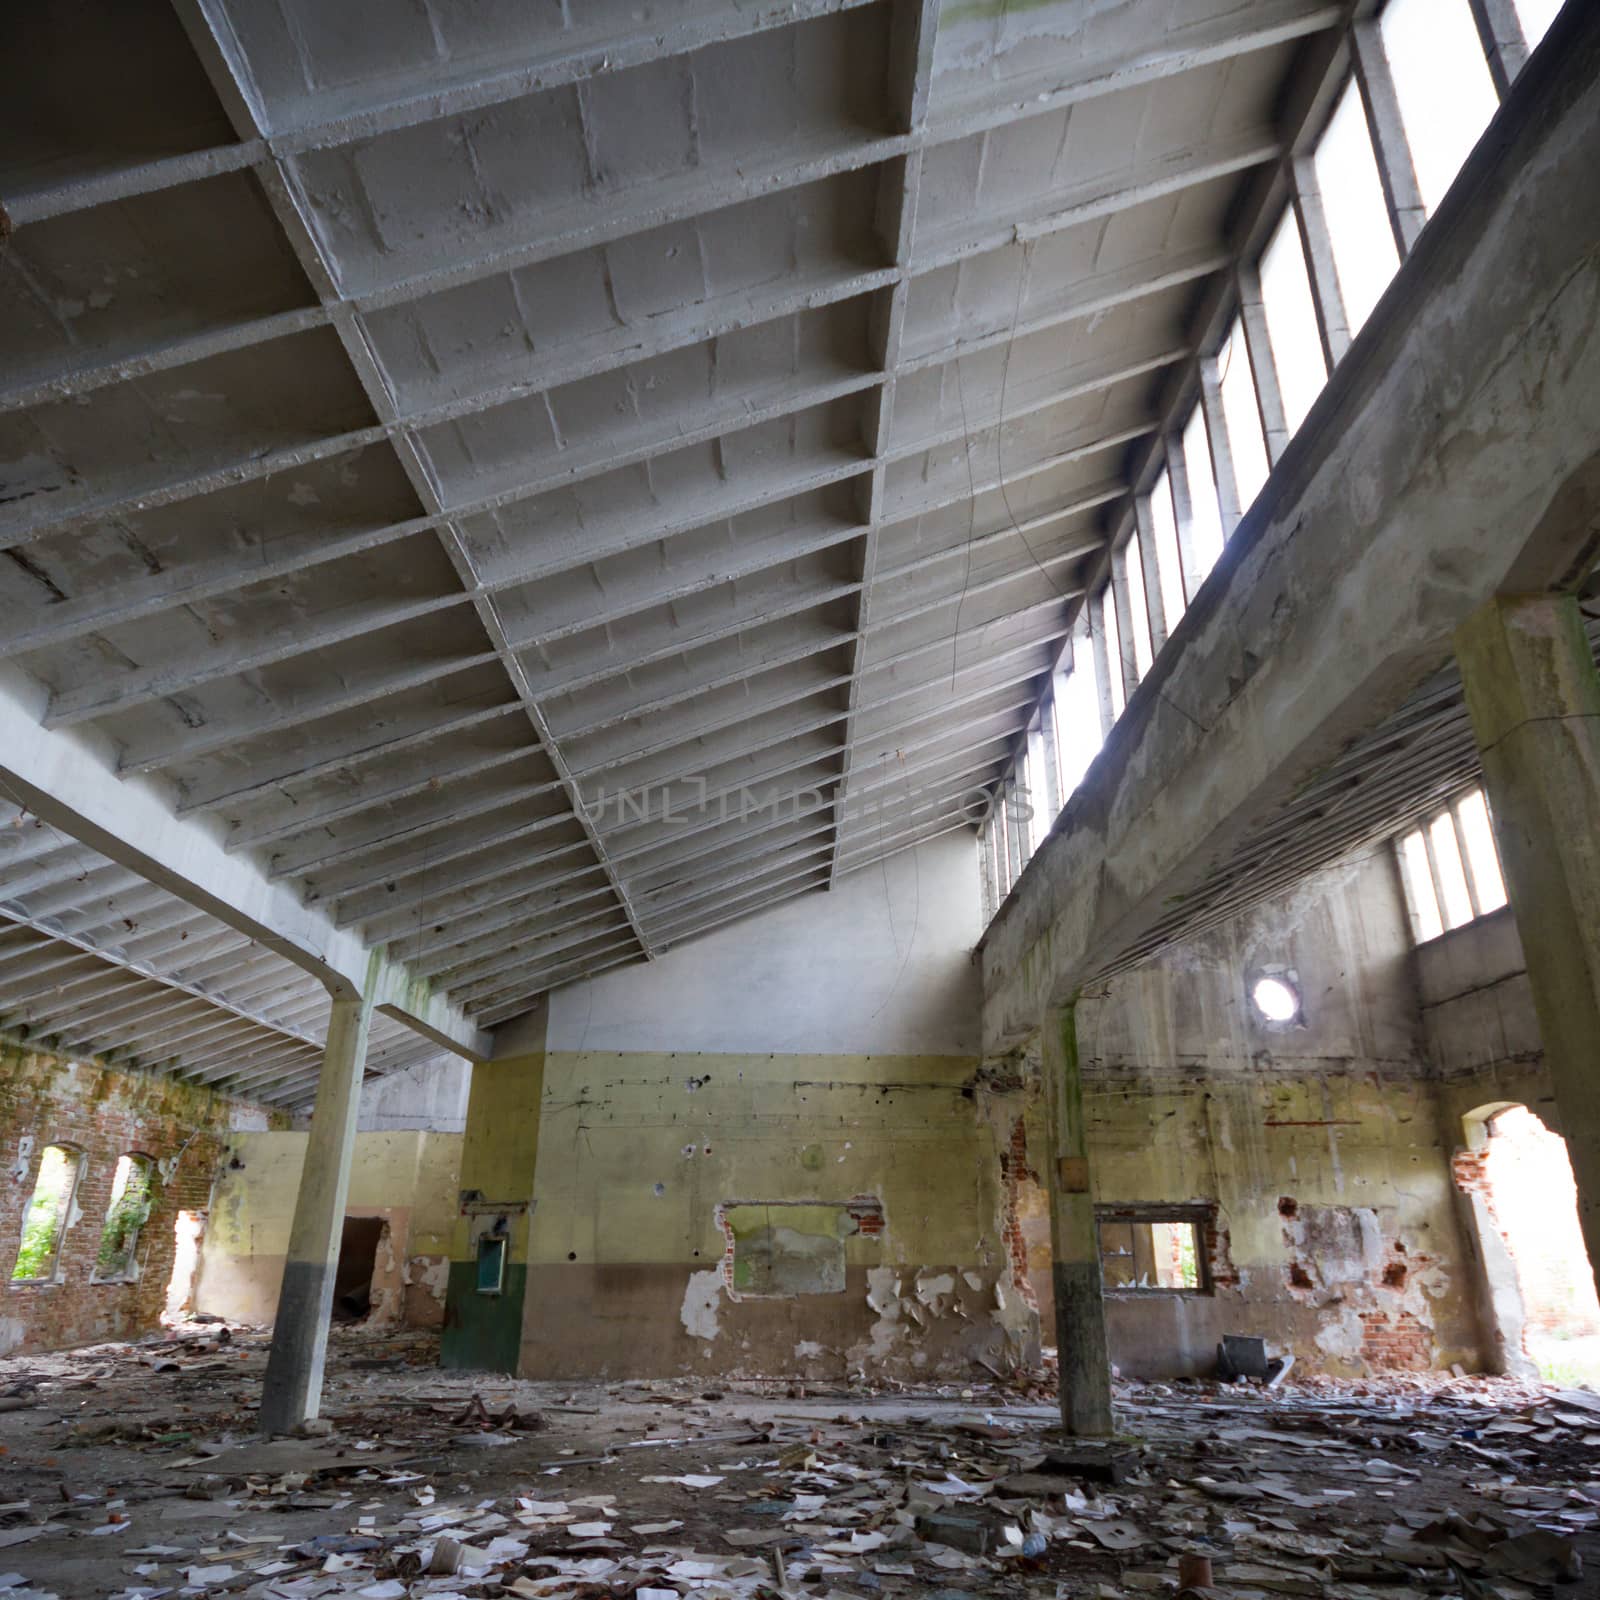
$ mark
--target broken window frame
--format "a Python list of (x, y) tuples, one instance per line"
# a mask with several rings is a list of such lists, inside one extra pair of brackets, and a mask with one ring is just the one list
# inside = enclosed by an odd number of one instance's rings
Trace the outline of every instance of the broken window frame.
[[(85, 1154), (82, 1148), (68, 1142), (57, 1140), (42, 1146), (29, 1200), (21, 1214), (17, 1248), (9, 1281), (12, 1289), (47, 1286), (59, 1281), (62, 1252), (85, 1167)], [(72, 1170), (55, 1217), (55, 1231), (50, 1243), (48, 1258), (41, 1272), (18, 1275), (26, 1248), (30, 1219), (40, 1197), (40, 1185), (43, 1179), (45, 1163), (52, 1151), (60, 1151), (71, 1160)]]
[[(1205, 1297), (1213, 1295), (1215, 1291), (1206, 1244), (1208, 1232), (1215, 1223), (1216, 1206), (1209, 1202), (1181, 1202), (1177, 1203), (1098, 1203), (1094, 1206), (1097, 1256), (1101, 1272), (1102, 1294), (1107, 1297), (1141, 1298), (1155, 1296)], [(1189, 1225), (1193, 1231), (1196, 1273), (1196, 1286), (1110, 1284), (1105, 1279), (1106, 1254), (1102, 1229), (1106, 1223), (1121, 1224), (1176, 1223)]]
[[(1502, 910), (1508, 902), (1488, 798), (1481, 786), (1473, 786), (1394, 836), (1392, 844), (1415, 945), (1426, 944)], [(1450, 910), (1454, 877), (1454, 867), (1464, 880), (1470, 914), (1461, 917)], [(1452, 850), (1454, 856), (1441, 861), (1441, 852)], [(1481, 807), (1482, 822), (1475, 816)]]
[[(112, 1192), (102, 1224), (95, 1264), (89, 1280), (97, 1284), (119, 1284), (138, 1280), (136, 1253), (141, 1234), (159, 1198), (159, 1168), (151, 1157), (141, 1152), (129, 1151), (119, 1156), (114, 1174)], [(134, 1172), (143, 1175), (143, 1195), (125, 1204)], [(108, 1241), (115, 1221), (122, 1241), (118, 1251), (108, 1253)], [(106, 1264), (113, 1254), (121, 1258), (121, 1265), (108, 1270)]]

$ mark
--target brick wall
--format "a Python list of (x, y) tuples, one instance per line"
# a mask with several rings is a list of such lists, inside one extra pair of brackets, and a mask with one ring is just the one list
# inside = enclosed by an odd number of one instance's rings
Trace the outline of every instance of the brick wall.
[[(180, 1211), (205, 1214), (225, 1135), (238, 1119), (266, 1127), (266, 1113), (172, 1080), (118, 1072), (91, 1062), (74, 1062), (0, 1042), (0, 1353), (45, 1350), (138, 1336), (158, 1327), (176, 1254), (175, 1229)], [(11, 1279), (23, 1222), (46, 1146), (64, 1144), (82, 1152), (77, 1187), (52, 1281), (13, 1285)], [(136, 1246), (137, 1275), (128, 1281), (96, 1283), (92, 1279), (118, 1158), (125, 1154), (144, 1154), (157, 1164), (160, 1188)]]

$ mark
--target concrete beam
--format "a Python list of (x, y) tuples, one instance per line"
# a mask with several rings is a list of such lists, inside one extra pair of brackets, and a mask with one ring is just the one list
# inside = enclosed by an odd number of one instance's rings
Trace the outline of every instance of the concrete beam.
[[(322, 912), (302, 905), (289, 891), (271, 884), (251, 862), (228, 854), (208, 830), (177, 818), (153, 787), (118, 779), (104, 749), (42, 727), (22, 685), (0, 679), (0, 776), (9, 797), (54, 827), (253, 940), (320, 980), (335, 997), (359, 994), (373, 953), (352, 935), (338, 931)], [(384, 970), (381, 1007), (450, 1051), (475, 1059), (487, 1056), (489, 1040), (465, 1014), (396, 971)]]

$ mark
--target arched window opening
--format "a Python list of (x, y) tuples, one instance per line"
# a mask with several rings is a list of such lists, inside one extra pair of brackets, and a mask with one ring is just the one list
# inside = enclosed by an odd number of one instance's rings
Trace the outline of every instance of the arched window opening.
[(24, 1214), (18, 1250), (11, 1276), (12, 1283), (49, 1282), (56, 1274), (63, 1236), (71, 1218), (74, 1197), (82, 1165), (82, 1152), (68, 1145), (53, 1144), (44, 1148), (32, 1197)]
[(119, 1159), (115, 1170), (110, 1200), (104, 1221), (93, 1276), (95, 1282), (121, 1282), (137, 1277), (137, 1248), (141, 1231), (149, 1216), (156, 1198), (156, 1167), (151, 1159), (141, 1154), (124, 1154)]

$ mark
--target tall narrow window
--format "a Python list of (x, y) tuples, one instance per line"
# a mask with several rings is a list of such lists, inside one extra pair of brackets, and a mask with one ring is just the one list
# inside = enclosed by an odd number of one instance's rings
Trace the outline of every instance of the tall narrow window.
[(1453, 928), (1471, 921), (1473, 916), (1471, 897), (1452, 819), (1446, 812), (1433, 820), (1428, 829), (1428, 840), (1432, 854), (1435, 878), (1447, 925)]
[(1335, 269), (1350, 335), (1356, 335), (1399, 267), (1399, 260), (1386, 208), (1381, 181), (1357, 87), (1352, 81), (1344, 89), (1314, 154), (1314, 167), (1324, 211)]
[(1242, 512), (1247, 510), (1267, 480), (1270, 468), (1254, 381), (1239, 319), (1235, 318), (1218, 357), (1222, 406)]
[(1291, 435), (1299, 428), (1326, 381), (1327, 373), (1300, 233), (1292, 208), (1285, 211), (1261, 258), (1259, 268), (1263, 305), (1287, 425)]
[(81, 1152), (69, 1146), (53, 1144), (44, 1148), (32, 1197), (23, 1217), (19, 1248), (11, 1276), (14, 1283), (41, 1282), (53, 1279), (82, 1164)]
[(1032, 815), (1029, 821), (1030, 851), (1037, 851), (1053, 824), (1057, 807), (1053, 792), (1055, 777), (1049, 769), (1048, 754), (1044, 742), (1041, 716), (1029, 730), (1027, 737), (1027, 753), (1029, 780), (1029, 797)]
[(1122, 647), (1117, 621), (1115, 599), (1112, 586), (1108, 583), (1101, 592), (1099, 604), (1109, 670), (1109, 686), (1113, 719), (1120, 717), (1126, 702), (1125, 686), (1121, 669)]
[(1499, 105), (1468, 0), (1389, 0), (1380, 17), (1380, 28), (1422, 201), (1431, 217), (1472, 148)]
[(1162, 613), (1169, 633), (1177, 627), (1186, 607), (1177, 523), (1168, 472), (1164, 467), (1156, 479), (1151, 495), (1151, 507), (1160, 584)]
[(1137, 678), (1143, 680), (1153, 662), (1153, 651), (1148, 609), (1149, 599), (1145, 584), (1140, 539), (1135, 531), (1130, 537), (1126, 547), (1124, 569), (1127, 575), (1129, 607), (1133, 636), (1133, 661)]
[(1480, 916), (1498, 909), (1508, 903), (1485, 797), (1481, 790), (1474, 790), (1458, 802), (1455, 809), (1467, 864), (1470, 871)]
[(104, 1222), (93, 1277), (98, 1282), (124, 1281), (136, 1275), (136, 1253), (141, 1231), (150, 1214), (156, 1196), (154, 1163), (146, 1156), (125, 1154), (119, 1158), (114, 1174), (111, 1198)]
[(1415, 937), (1419, 943), (1439, 937), (1445, 929), (1435, 889), (1425, 840), (1421, 829), (1415, 829), (1403, 836), (1399, 843), (1399, 852)]
[(1085, 631), (1080, 628), (1074, 635), (1071, 645), (1069, 667), (1057, 676), (1054, 697), (1057, 721), (1056, 739), (1064, 800), (1070, 799), (1103, 744), (1097, 677), (1092, 644)]
[(1196, 564), (1202, 577), (1210, 572), (1222, 552), (1225, 539), (1205, 417), (1202, 409), (1197, 403), (1182, 432), (1182, 449), (1187, 475), (1191, 502), (1192, 524), (1191, 536)]

